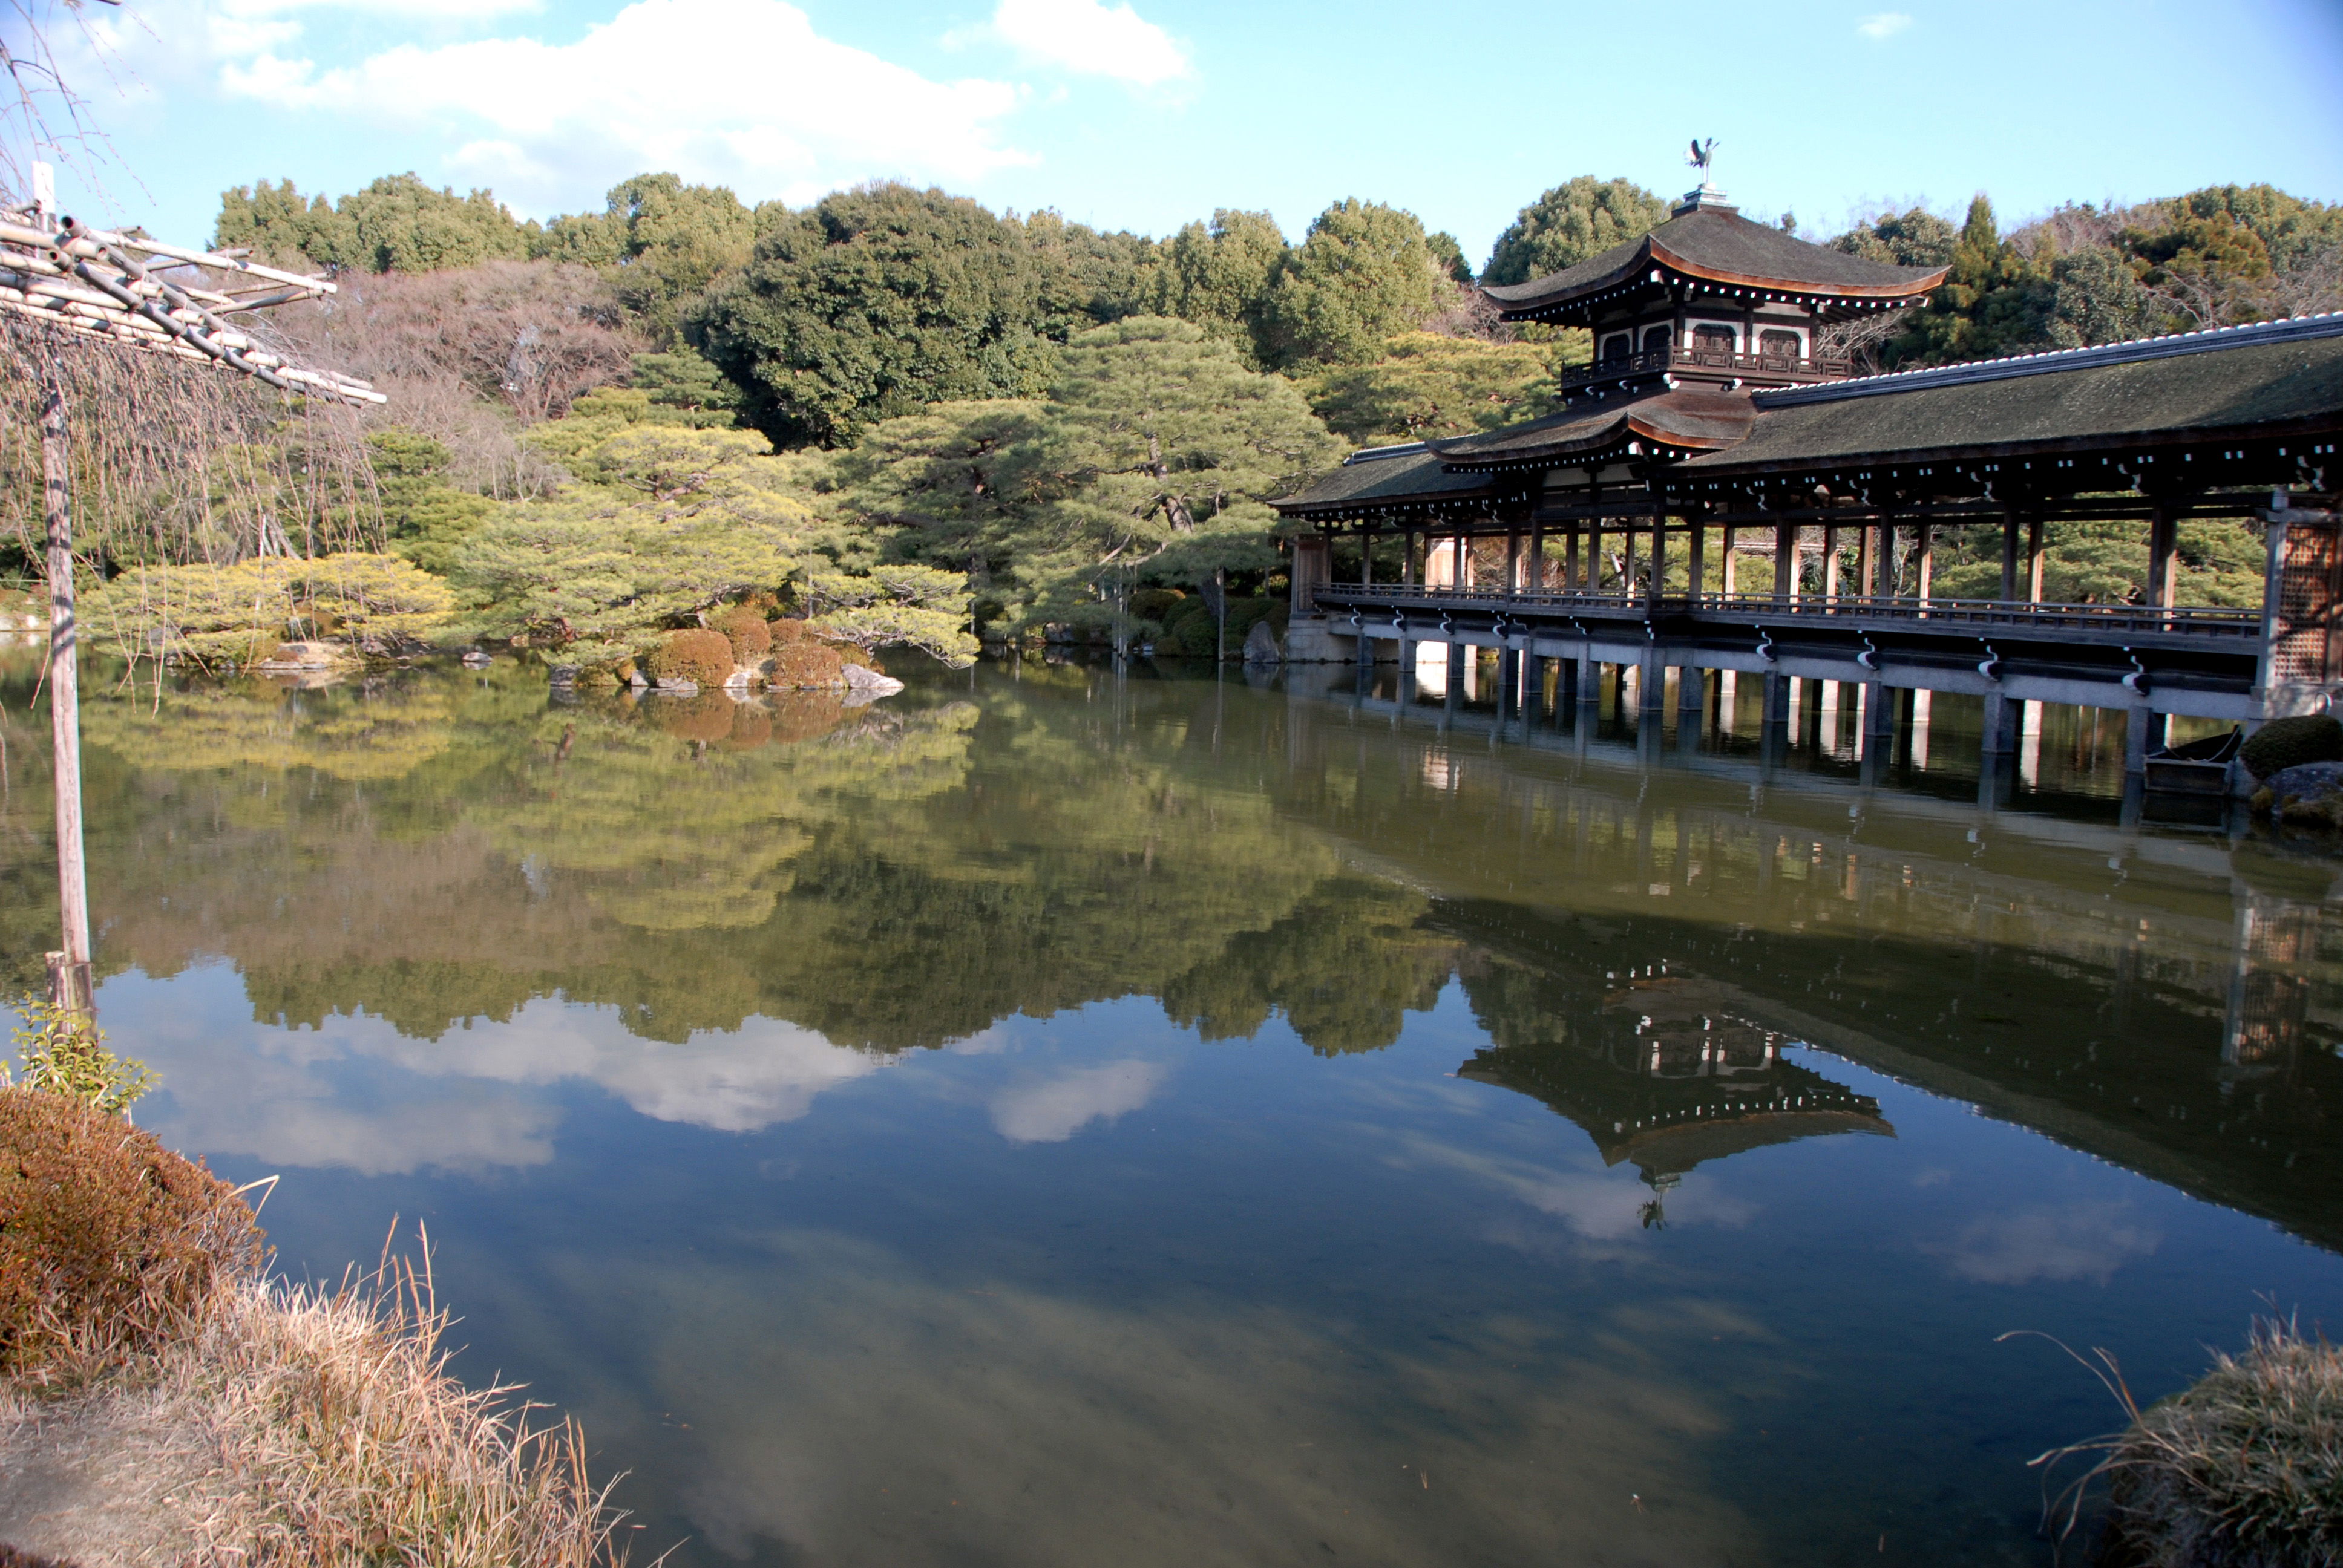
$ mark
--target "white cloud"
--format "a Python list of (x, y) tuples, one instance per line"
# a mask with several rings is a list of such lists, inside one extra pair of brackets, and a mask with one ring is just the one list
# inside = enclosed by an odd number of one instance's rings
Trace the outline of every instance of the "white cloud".
[[(430, 1040), (408, 1037), (380, 1018), (333, 1014), (314, 1029), (251, 1024), (240, 979), (224, 966), (205, 966), (167, 983), (176, 1010), (128, 1001), (141, 1019), (141, 1055), (161, 1072), (169, 1093), (155, 1125), (172, 1145), (248, 1156), (297, 1167), (344, 1167), (376, 1175), (428, 1168), (465, 1171), (540, 1164), (550, 1159), (562, 1112), (548, 1091), (564, 1081), (590, 1081), (646, 1117), (741, 1133), (806, 1116), (819, 1094), (880, 1070), (887, 1059), (833, 1044), (811, 1030), (757, 1016), (732, 1031), (697, 1031), (680, 1044), (646, 1040), (628, 1031), (618, 1010), (540, 997), (520, 1006), (508, 1021), (478, 1020)], [(156, 984), (134, 975), (110, 980), (108, 990), (138, 990)]]
[[(1033, 157), (1002, 144), (999, 124), (1021, 101), (1014, 85), (977, 78), (944, 83), (818, 35), (805, 13), (782, 0), (638, 0), (568, 45), (517, 36), (389, 48), (351, 67), (327, 69), (265, 51), (221, 67), (224, 88), (296, 109), (327, 109), (404, 127), (442, 129), (457, 146), (450, 168), (498, 181), (498, 194), (527, 212), (589, 201), (615, 179), (644, 169), (670, 169), (691, 180), (729, 183), (751, 200), (773, 195), (799, 203), (859, 179), (893, 176), (968, 182)], [(246, 5), (298, 4), (303, 0), (243, 0)]]
[(1914, 19), (1910, 15), (1897, 12), (1884, 12), (1866, 15), (1858, 21), (1855, 31), (1862, 36), (1874, 41), (1883, 41), (1913, 26)]
[(1146, 1104), (1162, 1082), (1165, 1070), (1156, 1064), (1127, 1060), (1094, 1068), (1081, 1069), (1054, 1080), (1008, 1090), (994, 1097), (989, 1105), (996, 1131), (1014, 1142), (1062, 1141), (1094, 1120), (1112, 1120)]
[(1001, 0), (990, 23), (993, 34), (1031, 58), (1082, 74), (1101, 75), (1136, 85), (1157, 86), (1192, 75), (1192, 61), (1186, 47), (1161, 27), (1140, 17), (1128, 3), (1109, 7), (1096, 0)]
[(2129, 1204), (2099, 1201), (2060, 1208), (2038, 1208), (1971, 1221), (1949, 1246), (1926, 1245), (1922, 1250), (1946, 1257), (1955, 1273), (1985, 1283), (2020, 1285), (2038, 1281), (2061, 1282), (2088, 1281), (2103, 1286), (2124, 1263), (2153, 1254), (2161, 1238), (2153, 1228), (2129, 1222)]
[(230, 17), (277, 15), (292, 12), (339, 11), (394, 15), (407, 19), (447, 18), (475, 20), (518, 12), (536, 12), (543, 9), (542, 0), (223, 0), (220, 10)]

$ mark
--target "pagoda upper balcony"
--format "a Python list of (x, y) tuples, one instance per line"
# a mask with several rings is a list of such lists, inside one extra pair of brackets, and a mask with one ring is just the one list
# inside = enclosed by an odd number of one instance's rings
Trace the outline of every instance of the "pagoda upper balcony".
[(1614, 381), (1624, 387), (1659, 376), (1686, 372), (1704, 380), (1739, 380), (1754, 386), (1784, 387), (1844, 379), (1853, 375), (1852, 360), (1845, 356), (1824, 355), (1809, 357), (1773, 353), (1745, 354), (1726, 347), (1699, 345), (1673, 346), (1644, 353), (1613, 357), (1563, 371), (1556, 388), (1566, 395)]

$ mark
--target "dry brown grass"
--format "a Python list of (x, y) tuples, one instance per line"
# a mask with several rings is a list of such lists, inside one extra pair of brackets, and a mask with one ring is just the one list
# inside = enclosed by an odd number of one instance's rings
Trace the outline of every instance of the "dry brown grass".
[(2123, 1432), (2051, 1451), (2034, 1462), (2047, 1465), (2074, 1455), (2097, 1455), (2097, 1462), (2055, 1504), (2071, 1531), (2091, 1482), (2107, 1477), (2112, 1491), (2099, 1562), (2110, 1568), (2325, 1568), (2343, 1562), (2343, 1351), (2318, 1337), (2305, 1338), (2292, 1321), (2271, 1318), (2256, 1322), (2245, 1353), (2216, 1352), (2213, 1368), (2188, 1388), (2144, 1410), (2137, 1407), (2113, 1358), (2103, 1350), (2085, 1362), (2132, 1417)]
[(510, 1388), (468, 1390), (448, 1373), (443, 1339), (451, 1320), (434, 1300), (427, 1269), (388, 1256), (377, 1273), (328, 1289), (246, 1277), (222, 1286), (197, 1331), (72, 1394), (0, 1410), (0, 1537), (92, 1567), (190, 1563), (344, 1568), (395, 1563), (451, 1568), (580, 1568), (619, 1562), (606, 1491), (588, 1483), (582, 1435), (574, 1422), (540, 1423)]
[(432, 1292), (427, 1236), (418, 1233), (417, 1262), (386, 1252), (376, 1272), (325, 1289), (266, 1279), (253, 1210), (210, 1173), (160, 1147), (151, 1135), (61, 1095), (0, 1089), (0, 1542), (93, 1567), (230, 1561), (244, 1568), (400, 1563), (450, 1568), (579, 1568), (618, 1561), (606, 1490), (589, 1483), (582, 1436), (574, 1422), (547, 1422), (510, 1388), (468, 1389), (447, 1371), (449, 1319)]
[(423, 1269), (389, 1258), (376, 1277), (330, 1290), (247, 1281), (227, 1294), (197, 1337), (162, 1359), (161, 1374), (171, 1402), (206, 1432), (216, 1462), (190, 1524), (205, 1555), (253, 1565), (426, 1563), (454, 1568), (580, 1568), (611, 1560), (614, 1517), (588, 1477), (582, 1433), (573, 1422), (538, 1425), (510, 1389), (469, 1390), (448, 1373), (443, 1339), (450, 1320), (432, 1296), (426, 1250)]

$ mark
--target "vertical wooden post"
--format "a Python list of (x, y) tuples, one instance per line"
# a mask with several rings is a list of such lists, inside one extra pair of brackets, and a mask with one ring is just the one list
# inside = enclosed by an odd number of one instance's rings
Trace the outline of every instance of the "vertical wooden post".
[(1704, 514), (1695, 513), (1687, 518), (1687, 559), (1688, 592), (1696, 603), (1704, 589)]
[(2027, 598), (2030, 603), (2041, 603), (2044, 572), (2043, 518), (2037, 514), (2028, 518), (2026, 541), (2027, 572)]
[(1413, 587), (1415, 580), (1414, 560), (1416, 545), (1415, 529), (1403, 529), (1401, 536), (1403, 546), (1401, 583), (1403, 587)]
[(2150, 511), (2150, 564), (2147, 598), (2150, 603), (2161, 608), (2172, 608), (2177, 600), (2177, 576), (2175, 572), (2178, 508), (2158, 501)]
[(1841, 569), (1840, 565), (1839, 528), (1826, 525), (1823, 529), (1824, 549), (1823, 598), (1835, 608), (1841, 593)]
[(1361, 585), (1364, 588), (1371, 588), (1373, 582), (1373, 532), (1372, 528), (1363, 527), (1360, 537), (1362, 548)]
[(1786, 601), (1795, 599), (1797, 594), (1798, 556), (1797, 524), (1782, 523), (1775, 526), (1775, 562), (1774, 597), (1778, 600)]
[(1567, 525), (1564, 569), (1564, 587), (1566, 591), (1582, 591), (1586, 586), (1582, 573), (1580, 558), (1581, 543), (1581, 525), (1575, 518)]
[(50, 661), (47, 680), (52, 719), (57, 861), (63, 950), (46, 954), (50, 1001), (85, 1025), (95, 1016), (84, 847), (77, 694), (77, 628), (74, 586), (70, 502), (70, 463), (64, 391), (52, 370), (45, 381), (39, 424), (51, 628)]
[(1509, 593), (1521, 588), (1522, 535), (1518, 528), (1509, 528), (1506, 538), (1506, 578), (1504, 586)]
[(1932, 591), (1933, 564), (1933, 526), (1924, 519), (1917, 525), (1916, 543), (1916, 590), (1921, 614), (1925, 617)]
[(2015, 504), (2005, 503), (2003, 509), (2003, 529), (2000, 599), (2005, 604), (2016, 602), (2017, 595), (2018, 518)]
[(1723, 527), (1721, 538), (1720, 594), (1727, 598), (1732, 598), (1737, 592), (1736, 571), (1736, 528), (1729, 524)]
[(1544, 552), (1544, 528), (1543, 521), (1534, 518), (1530, 537), (1529, 567), (1529, 578), (1526, 585), (1533, 592), (1543, 593), (1547, 587)]
[(1861, 600), (1875, 597), (1875, 578), (1876, 563), (1882, 551), (1874, 548), (1875, 525), (1866, 524), (1859, 526), (1857, 532), (1856, 596)]
[[(1666, 554), (1666, 518), (1664, 514), (1655, 512), (1652, 519), (1649, 578), (1647, 602), (1656, 607), (1664, 595)], [(1655, 710), (1659, 701), (1655, 697), (1652, 703)]]

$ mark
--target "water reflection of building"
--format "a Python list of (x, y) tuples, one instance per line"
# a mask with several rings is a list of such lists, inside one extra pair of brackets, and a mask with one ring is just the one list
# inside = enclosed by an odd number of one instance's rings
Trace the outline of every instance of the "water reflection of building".
[(1781, 1056), (1782, 1036), (1723, 1010), (1710, 987), (1679, 977), (1650, 976), (1616, 980), (1604, 999), (1602, 1017), (1573, 1041), (1500, 1045), (1482, 1050), (1459, 1069), (1459, 1076), (1535, 1097), (1586, 1131), (1608, 1165), (1634, 1162), (1655, 1194), (1644, 1213), (1647, 1225), (1664, 1222), (1664, 1195), (1697, 1165), (1765, 1146), (1841, 1132), (1895, 1133), (1874, 1101)]

